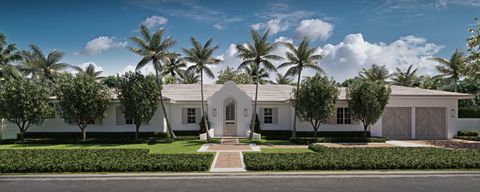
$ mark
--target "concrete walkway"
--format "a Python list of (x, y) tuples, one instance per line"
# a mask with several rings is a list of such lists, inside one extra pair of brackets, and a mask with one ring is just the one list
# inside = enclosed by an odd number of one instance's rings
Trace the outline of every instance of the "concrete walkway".
[(243, 161), (243, 157), (242, 152), (247, 151), (260, 151), (260, 147), (259, 147), (254, 144), (240, 144), (237, 138), (225, 138), (221, 140), (221, 144), (206, 144), (201, 147), (197, 152), (216, 152), (215, 157), (210, 169), (210, 172), (242, 172), (246, 171), (245, 166)]
[(406, 141), (396, 140), (390, 140), (385, 142), (388, 144), (389, 144), (400, 147), (432, 147), (434, 146), (420, 143)]

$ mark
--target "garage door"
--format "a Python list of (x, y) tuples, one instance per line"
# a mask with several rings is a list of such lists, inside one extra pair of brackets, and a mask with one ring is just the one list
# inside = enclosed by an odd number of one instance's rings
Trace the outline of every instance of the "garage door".
[(426, 108), (416, 108), (416, 118), (415, 135), (417, 139), (444, 139), (446, 131), (445, 120), (445, 108), (437, 107), (430, 107)]
[(411, 139), (411, 108), (397, 107), (388, 107), (384, 112), (382, 119), (382, 136), (391, 139)]

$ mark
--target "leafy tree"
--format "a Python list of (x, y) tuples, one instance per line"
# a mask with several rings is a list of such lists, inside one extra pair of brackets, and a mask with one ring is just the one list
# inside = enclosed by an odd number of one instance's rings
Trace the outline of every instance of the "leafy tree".
[(467, 40), (468, 50), (470, 54), (469, 53), (468, 60), (469, 63), (468, 68), (468, 74), (471, 78), (480, 79), (480, 20), (477, 18), (473, 19), (475, 20), (476, 24), (474, 28), (470, 28), (469, 30), (470, 34), (471, 34)]
[(102, 83), (108, 87), (109, 88), (117, 88), (121, 81), (121, 79), (118, 74), (116, 75), (112, 75), (108, 76), (103, 79), (102, 78)]
[(152, 118), (157, 108), (159, 96), (160, 96), (157, 88), (155, 82), (155, 77), (142, 75), (140, 72), (129, 72), (122, 76), (121, 81), (118, 87), (118, 91), (119, 93), (118, 97), (122, 106), (122, 110), (126, 119), (133, 119), (135, 126), (136, 130), (135, 135), (135, 139), (138, 139), (138, 134), (140, 127), (143, 123), (149, 122)]
[(381, 66), (374, 64), (370, 67), (372, 68), (367, 69), (363, 68), (361, 72), (359, 73), (359, 77), (362, 79), (368, 80), (376, 82), (386, 82), (390, 75), (385, 65)]
[(280, 74), (281, 73), (277, 73), (276, 76), (275, 81), (272, 83), (279, 85), (283, 84), (288, 85), (292, 84), (293, 81), (289, 76)]
[(359, 80), (359, 77), (354, 77), (356, 78), (350, 78), (345, 80), (341, 83), (340, 84), (341, 87), (348, 87), (353, 83), (358, 80)]
[(330, 80), (326, 77), (323, 77), (319, 75), (304, 80), (299, 88), (300, 89), (295, 89), (294, 102), (296, 108), (296, 112), (299, 118), (303, 121), (311, 123), (314, 131), (314, 135), (315, 141), (317, 138), (317, 134), (318, 130), (321, 125), (327, 123), (331, 119), (335, 112), (337, 99), (338, 99), (339, 91), (334, 80)]
[(39, 47), (35, 45), (30, 45), (31, 51), (23, 51), (21, 56), (25, 59), (21, 67), (23, 70), (32, 75), (32, 77), (37, 78), (44, 80), (49, 80), (52, 82), (56, 82), (55, 79), (58, 72), (70, 66), (70, 65), (61, 61), (64, 57), (66, 53), (56, 50), (54, 50), (46, 55), (43, 52)]
[(82, 132), (83, 140), (86, 140), (86, 129), (88, 124), (92, 124), (96, 121), (103, 119), (104, 113), (110, 104), (111, 95), (110, 94), (105, 86), (97, 82), (94, 77), (85, 75), (78, 75), (74, 76), (66, 74), (64, 78), (59, 78), (57, 96), (65, 121), (70, 124), (76, 124)]
[(53, 110), (49, 105), (49, 91), (41, 84), (25, 78), (7, 79), (1, 87), (0, 92), (0, 117), (4, 118), (10, 122), (14, 123), (20, 129), (19, 140), (24, 140), (23, 136), (30, 126), (36, 124), (42, 124), (46, 118), (48, 113), (49, 113)]
[[(287, 61), (278, 66), (279, 70), (281, 68), (289, 67), (286, 73), (286, 76), (292, 76), (297, 75), (296, 89), (299, 91), (301, 78), (301, 74), (304, 69), (311, 69), (319, 73), (324, 73), (323, 69), (318, 66), (318, 62), (322, 57), (322, 55), (316, 53), (319, 47), (313, 47), (313, 48), (309, 46), (310, 43), (308, 38), (304, 38), (297, 49), (292, 43), (285, 43), (285, 46), (289, 49), (286, 53)], [(293, 126), (292, 137), (294, 138), (296, 137), (296, 133), (297, 113), (295, 113)]]
[(457, 92), (457, 88), (459, 79), (462, 77), (465, 71), (465, 62), (466, 62), (464, 54), (461, 50), (456, 50), (449, 60), (442, 58), (438, 57), (430, 58), (434, 61), (438, 62), (440, 65), (435, 66), (437, 70), (440, 74), (434, 77), (439, 78), (443, 78), (448, 81), (453, 82), (454, 90), (454, 92)]
[(228, 67), (224, 70), (221, 70), (219, 73), (218, 78), (215, 83), (218, 84), (223, 84), (228, 81), (232, 81), (236, 83), (237, 84), (254, 84), (254, 82), (250, 75), (246, 73), (237, 71), (230, 67)]
[(199, 75), (192, 71), (183, 71), (183, 72), (178, 74), (177, 81), (182, 84), (195, 84), (199, 83)]
[(86, 68), (87, 69), (84, 69), (80, 67), (76, 66), (72, 66), (79, 74), (83, 74), (91, 76), (96, 78), (97, 79), (104, 79), (105, 77), (100, 76), (103, 71), (100, 71), (96, 69), (95, 65), (90, 63)]
[(427, 89), (431, 89), (436, 90), (444, 88), (444, 84), (443, 82), (444, 80), (440, 78), (432, 77), (428, 75), (424, 75), (419, 77), (421, 82), (419, 86), (420, 88)]
[(350, 85), (347, 89), (347, 93), (348, 105), (352, 113), (354, 118), (359, 120), (363, 123), (364, 129), (364, 137), (366, 137), (369, 126), (373, 124), (378, 121), (382, 114), (389, 100), (389, 96), (391, 92), (390, 88), (387, 84), (380, 82), (375, 82), (367, 80), (359, 80)]
[(163, 76), (163, 83), (166, 84), (176, 84), (177, 79), (174, 77), (170, 75), (167, 75)]
[(419, 79), (416, 74), (417, 73), (417, 69), (412, 69), (413, 65), (410, 65), (406, 71), (402, 71), (401, 69), (397, 68), (396, 67), (396, 72), (391, 76), (393, 76), (392, 79), (393, 84), (398, 85), (410, 87), (414, 86), (419, 84)]
[(276, 71), (275, 67), (271, 61), (277, 61), (282, 59), (282, 57), (270, 53), (277, 47), (278, 43), (269, 43), (268, 41), (269, 31), (267, 31), (261, 36), (258, 31), (251, 29), (250, 34), (252, 39), (252, 43), (238, 44), (236, 46), (238, 53), (239, 58), (243, 59), (243, 62), (240, 64), (238, 69), (246, 68), (248, 65), (252, 65), (256, 66), (256, 71), (255, 75), (257, 76), (255, 84), (256, 84), (254, 103), (251, 121), (249, 139), (252, 139), (254, 131), (255, 125), (255, 118), (257, 107), (258, 95), (259, 75), (259, 71), (261, 68), (265, 68), (269, 70)]
[(205, 72), (206, 75), (211, 78), (214, 78), (214, 74), (208, 67), (208, 65), (219, 64), (221, 60), (214, 58), (213, 55), (214, 51), (218, 49), (218, 46), (212, 46), (212, 39), (210, 39), (202, 46), (200, 42), (193, 37), (192, 36), (191, 41), (193, 47), (189, 49), (183, 49), (185, 55), (185, 60), (186, 60), (195, 64), (189, 67), (188, 67), (187, 71), (191, 71), (200, 74), (201, 98), (201, 106), (203, 119), (205, 126), (205, 131), (207, 136), (207, 140), (210, 141), (210, 136), (208, 132), (209, 126), (207, 122), (204, 104), (203, 83), (203, 73)]
[[(261, 84), (265, 84), (269, 82), (269, 72), (264, 68), (260, 68), (259, 70), (255, 69), (257, 68), (256, 65), (250, 64), (251, 65), (246, 65), (241, 68), (239, 66), (239, 70), (241, 70), (248, 74), (253, 82), (256, 82), (257, 76), (258, 76), (259, 82)], [(258, 73), (258, 75), (256, 74)]]
[(175, 138), (175, 135), (171, 126), (167, 113), (164, 102), (162, 91), (162, 82), (163, 78), (161, 77), (163, 70), (162, 61), (166, 59), (170, 56), (175, 54), (169, 52), (168, 49), (174, 45), (175, 41), (170, 37), (165, 38), (167, 39), (162, 39), (164, 31), (164, 29), (161, 29), (152, 34), (146, 26), (142, 25), (140, 28), (140, 31), (143, 37), (133, 37), (129, 38), (138, 46), (128, 48), (134, 53), (142, 57), (136, 67), (137, 72), (139, 70), (149, 63), (152, 63), (155, 70), (156, 81), (160, 94), (160, 98), (162, 109), (165, 119), (167, 126), (168, 133), (170, 137)]
[(17, 77), (20, 75), (17, 69), (14, 64), (14, 62), (21, 60), (21, 56), (17, 50), (16, 45), (14, 44), (7, 44), (7, 37), (2, 33), (0, 33), (0, 80), (5, 79), (5, 78), (10, 76)]

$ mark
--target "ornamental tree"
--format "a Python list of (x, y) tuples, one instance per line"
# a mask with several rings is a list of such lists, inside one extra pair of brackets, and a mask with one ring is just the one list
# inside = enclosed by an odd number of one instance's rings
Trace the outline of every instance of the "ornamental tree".
[(237, 71), (230, 67), (227, 67), (226, 69), (219, 72), (218, 78), (215, 83), (218, 84), (223, 84), (228, 81), (232, 81), (236, 83), (237, 84), (254, 84), (254, 82), (250, 75), (244, 72)]
[(119, 94), (118, 97), (122, 105), (122, 110), (126, 119), (133, 119), (136, 129), (135, 135), (135, 139), (138, 139), (138, 134), (140, 127), (143, 123), (149, 122), (152, 118), (156, 111), (159, 98), (160, 95), (155, 81), (156, 80), (154, 76), (145, 76), (138, 72), (129, 72), (121, 77), (121, 81), (118, 86), (118, 90)]
[(314, 131), (314, 137), (316, 141), (317, 135), (318, 130), (321, 125), (327, 123), (331, 119), (335, 112), (337, 99), (339, 94), (339, 91), (334, 80), (330, 80), (326, 77), (322, 77), (321, 75), (315, 75), (314, 77), (308, 78), (304, 81), (300, 85), (298, 90), (295, 90), (294, 99), (294, 103), (296, 107), (296, 113), (299, 118), (303, 121), (310, 122)]
[(74, 77), (71, 75), (65, 74), (64, 78), (61, 78), (58, 84), (57, 96), (59, 101), (59, 104), (63, 113), (64, 120), (68, 123), (77, 125), (81, 131), (83, 140), (86, 140), (86, 129), (88, 125), (104, 118), (104, 114), (110, 103), (111, 96), (107, 88), (100, 83), (96, 81), (95, 77), (87, 75), (79, 74)]
[(347, 88), (347, 93), (348, 105), (352, 113), (354, 118), (359, 120), (363, 123), (364, 129), (364, 137), (366, 137), (369, 126), (376, 123), (383, 113), (388, 102), (391, 91), (390, 87), (386, 84), (382, 82), (377, 81), (375, 82), (367, 80), (358, 80), (353, 83)]
[(31, 125), (43, 123), (49, 113), (53, 110), (49, 105), (49, 92), (47, 88), (41, 84), (25, 78), (20, 77), (6, 80), (1, 87), (0, 92), (0, 119), (4, 118), (8, 121), (16, 125), (20, 129), (19, 139), (24, 140), (24, 134)]

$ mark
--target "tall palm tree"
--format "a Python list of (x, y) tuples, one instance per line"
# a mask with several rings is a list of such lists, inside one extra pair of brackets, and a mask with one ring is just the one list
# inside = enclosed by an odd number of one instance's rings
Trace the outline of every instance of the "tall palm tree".
[(21, 56), (17, 50), (16, 45), (14, 44), (7, 44), (7, 38), (4, 34), (0, 33), (0, 80), (1, 80), (9, 76), (14, 76), (14, 77), (19, 75), (17, 68), (14, 66), (14, 62), (21, 60)]
[(276, 76), (275, 81), (272, 83), (280, 85), (283, 84), (287, 85), (292, 84), (292, 80), (289, 76), (283, 75), (279, 73), (277, 73)]
[(249, 139), (253, 139), (253, 132), (254, 134), (256, 112), (258, 97), (259, 74), (258, 70), (263, 67), (269, 70), (276, 71), (275, 67), (271, 61), (278, 61), (284, 58), (270, 53), (277, 47), (278, 43), (269, 43), (268, 40), (269, 31), (268, 30), (261, 36), (258, 31), (251, 29), (250, 34), (252, 39), (252, 43), (238, 44), (235, 46), (238, 51), (238, 57), (242, 58), (243, 62), (240, 64), (239, 69), (244, 68), (249, 65), (255, 65), (257, 72), (254, 74), (257, 76), (256, 81), (255, 96), (250, 129)]
[(177, 54), (173, 54), (175, 55), (168, 56), (165, 60), (164, 63), (164, 67), (163, 72), (162, 72), (164, 76), (169, 75), (177, 82), (177, 76), (185, 71), (184, 68), (186, 68), (187, 65), (183, 58), (178, 57), (181, 55)]
[(437, 57), (432, 58), (430, 59), (437, 62), (441, 65), (437, 65), (436, 67), (437, 71), (441, 73), (433, 78), (444, 78), (444, 79), (454, 83), (454, 91), (457, 92), (457, 87), (459, 79), (461, 78), (464, 72), (465, 66), (465, 61), (466, 63), (465, 57), (463, 51), (457, 49), (453, 54), (449, 60), (443, 58)]
[(187, 71), (185, 70), (178, 74), (177, 81), (182, 84), (196, 84), (200, 81), (199, 79), (200, 77), (192, 71)]
[[(283, 44), (289, 49), (286, 53), (287, 61), (278, 66), (279, 70), (281, 68), (289, 67), (285, 75), (286, 76), (292, 76), (297, 75), (297, 80), (296, 89), (299, 90), (301, 78), (301, 74), (303, 69), (311, 69), (319, 73), (324, 73), (323, 69), (318, 66), (318, 62), (322, 57), (322, 55), (316, 53), (319, 47), (309, 47), (309, 38), (304, 38), (297, 48), (291, 43), (287, 43)], [(296, 136), (297, 111), (297, 107), (295, 107), (294, 121), (293, 126), (292, 137), (295, 138)]]
[[(260, 84), (264, 84), (270, 81), (267, 79), (269, 78), (269, 74), (267, 70), (264, 69), (266, 68), (261, 68), (258, 70), (257, 71), (257, 66), (253, 64), (249, 64), (251, 65), (246, 65), (241, 69), (250, 76), (254, 83), (258, 81), (255, 79), (259, 78), (259, 80), (258, 80)], [(258, 71), (258, 76), (257, 74)]]
[(419, 78), (416, 74), (417, 72), (417, 68), (413, 69), (413, 64), (409, 66), (406, 71), (402, 71), (401, 69), (397, 68), (396, 67), (396, 71), (392, 76), (392, 83), (396, 85), (411, 87), (418, 83), (419, 82)]
[(175, 42), (170, 36), (162, 40), (164, 29), (161, 29), (152, 34), (146, 26), (143, 25), (139, 28), (142, 35), (141, 37), (131, 37), (130, 40), (134, 42), (138, 46), (129, 48), (133, 53), (137, 54), (142, 57), (142, 58), (136, 66), (136, 70), (139, 70), (145, 66), (149, 63), (152, 63), (155, 70), (156, 80), (160, 93), (160, 99), (164, 116), (166, 121), (168, 134), (173, 138), (176, 138), (171, 126), (167, 113), (164, 102), (162, 91), (162, 79), (161, 75), (163, 67), (162, 66), (162, 60), (165, 60), (169, 56), (173, 54), (167, 50), (175, 44)]
[(36, 45), (30, 45), (31, 51), (23, 51), (22, 56), (24, 57), (24, 61), (22, 65), (22, 69), (27, 72), (32, 74), (32, 78), (39, 78), (43, 80), (50, 80), (51, 82), (55, 82), (55, 78), (58, 72), (70, 66), (70, 65), (60, 61), (64, 58), (65, 53), (58, 50), (54, 50), (45, 55), (41, 49)]
[(77, 66), (73, 66), (74, 70), (76, 70), (79, 74), (83, 74), (88, 75), (94, 77), (98, 80), (105, 78), (106, 77), (100, 76), (103, 71), (97, 70), (95, 66), (95, 65), (90, 63), (85, 69), (82, 68)]
[(185, 55), (185, 60), (195, 64), (189, 67), (188, 67), (187, 71), (192, 71), (200, 74), (201, 102), (202, 116), (207, 137), (207, 140), (210, 141), (209, 128), (205, 111), (204, 103), (203, 84), (203, 73), (205, 72), (206, 75), (211, 78), (215, 78), (213, 72), (209, 69), (207, 65), (216, 64), (220, 63), (222, 61), (213, 57), (214, 51), (218, 49), (218, 46), (212, 46), (212, 39), (210, 39), (202, 46), (198, 40), (191, 36), (191, 42), (193, 47), (189, 49), (183, 49)]
[(374, 64), (369, 69), (363, 68), (361, 72), (359, 73), (359, 77), (362, 79), (368, 80), (376, 82), (386, 82), (387, 80), (390, 76), (389, 72), (384, 64), (381, 66)]

